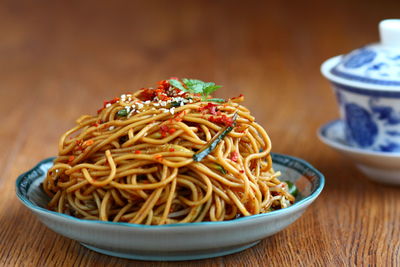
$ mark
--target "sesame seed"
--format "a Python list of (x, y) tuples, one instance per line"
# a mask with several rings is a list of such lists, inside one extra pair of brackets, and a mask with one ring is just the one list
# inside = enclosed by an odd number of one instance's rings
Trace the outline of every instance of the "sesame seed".
[(172, 115), (173, 115), (175, 111), (175, 107), (171, 107), (173, 108), (169, 108), (171, 109), (169, 110)]
[(125, 99), (126, 97), (125, 93), (124, 95), (123, 93), (121, 96), (121, 99)]
[(115, 126), (111, 126), (107, 129), (110, 131), (114, 130), (115, 128)]
[(142, 103), (138, 102), (137, 104), (137, 108), (140, 109), (142, 109), (144, 105)]
[(183, 100), (181, 103), (180, 101), (180, 106), (183, 106), (184, 104)]
[(154, 106), (159, 106), (161, 104), (157, 103), (153, 103)]
[(106, 104), (106, 108), (110, 107), (111, 105), (112, 104), (108, 103)]
[(166, 101), (162, 101), (161, 103), (160, 101), (160, 105), (165, 107), (167, 105)]

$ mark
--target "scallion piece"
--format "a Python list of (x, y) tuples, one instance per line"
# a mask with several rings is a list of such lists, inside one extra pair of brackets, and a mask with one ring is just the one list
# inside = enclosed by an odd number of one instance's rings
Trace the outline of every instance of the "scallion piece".
[(128, 115), (128, 111), (126, 109), (122, 109), (118, 111), (117, 114), (118, 116), (123, 117), (127, 116)]
[(193, 156), (194, 161), (198, 162), (200, 161), (214, 150), (220, 142), (228, 133), (232, 131), (236, 124), (237, 115), (238, 116), (236, 112), (233, 117), (233, 122), (232, 126), (227, 126), (220, 131), (220, 133), (215, 136), (209, 141), (207, 145), (206, 145), (200, 150), (195, 154)]
[(226, 101), (225, 99), (217, 98), (213, 98), (209, 99), (206, 99), (203, 101), (208, 102), (212, 102), (221, 103), (225, 103)]
[(290, 181), (284, 181), (288, 186), (288, 192), (295, 197), (298, 195), (298, 190), (296, 186)]

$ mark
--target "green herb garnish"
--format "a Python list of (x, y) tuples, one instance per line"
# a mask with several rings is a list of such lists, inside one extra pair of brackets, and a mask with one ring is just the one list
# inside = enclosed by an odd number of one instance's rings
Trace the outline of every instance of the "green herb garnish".
[(179, 101), (174, 101), (172, 102), (171, 103), (171, 107), (177, 107), (181, 106), (181, 102)]
[(188, 92), (188, 90), (183, 86), (181, 82), (175, 79), (171, 79), (167, 81), (169, 82), (169, 84), (183, 91)]
[(288, 192), (295, 197), (298, 195), (298, 190), (296, 186), (290, 181), (284, 181), (288, 186)]
[(233, 122), (232, 126), (227, 126), (225, 127), (216, 135), (201, 149), (196, 153), (193, 156), (194, 161), (197, 162), (201, 161), (202, 159), (212, 152), (228, 133), (232, 131), (236, 124), (236, 120), (239, 114), (235, 113), (233, 117)]
[(212, 102), (223, 103), (227, 101), (225, 99), (217, 98), (213, 98), (209, 99), (204, 99), (204, 101), (208, 102)]
[(119, 116), (123, 117), (128, 115), (128, 111), (126, 109), (122, 109), (118, 111), (117, 114)]
[(195, 94), (201, 94), (203, 98), (203, 100), (206, 100), (208, 96), (218, 89), (223, 87), (212, 82), (204, 82), (200, 80), (183, 78), (182, 81), (180, 81), (173, 79), (168, 80), (171, 85), (183, 91)]

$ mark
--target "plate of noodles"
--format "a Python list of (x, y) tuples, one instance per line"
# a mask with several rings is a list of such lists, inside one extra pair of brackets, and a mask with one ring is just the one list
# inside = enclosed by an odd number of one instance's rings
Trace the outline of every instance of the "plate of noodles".
[(324, 176), (304, 160), (285, 155), (271, 153), (271, 142), (265, 130), (241, 103), (245, 99), (242, 95), (228, 99), (212, 98), (210, 94), (221, 86), (196, 80), (172, 78), (158, 82), (156, 88), (144, 88), (104, 102), (96, 115), (84, 115), (78, 118), (75, 126), (64, 133), (58, 142), (58, 157), (42, 160), (37, 166), (20, 176), (16, 182), (17, 196), (44, 224), (57, 233), (77, 241), (92, 250), (113, 256), (144, 260), (184, 260), (208, 258), (230, 254), (246, 249), (293, 223), (318, 196), (324, 185)]

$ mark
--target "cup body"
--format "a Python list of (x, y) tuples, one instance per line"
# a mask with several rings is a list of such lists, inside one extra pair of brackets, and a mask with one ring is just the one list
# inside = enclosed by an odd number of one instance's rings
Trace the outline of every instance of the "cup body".
[(333, 88), (338, 102), (340, 114), (345, 126), (345, 137), (348, 144), (355, 147), (365, 149), (382, 152), (400, 152), (400, 92), (387, 91), (359, 88), (333, 82), (331, 82)]

